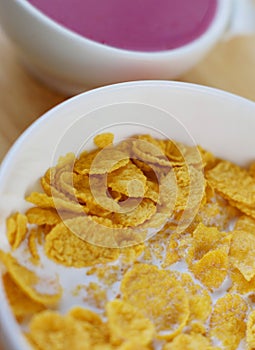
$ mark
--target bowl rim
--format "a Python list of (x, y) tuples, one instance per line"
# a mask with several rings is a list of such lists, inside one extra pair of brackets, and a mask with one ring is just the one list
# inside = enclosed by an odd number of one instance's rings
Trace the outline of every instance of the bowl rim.
[[(39, 129), (41, 125), (48, 122), (59, 111), (76, 104), (80, 100), (87, 98), (91, 95), (101, 94), (106, 90), (112, 91), (122, 89), (131, 88), (135, 86), (148, 88), (153, 87), (166, 87), (174, 88), (196, 92), (208, 95), (211, 95), (240, 103), (251, 106), (255, 111), (255, 104), (253, 101), (226, 91), (196, 84), (182, 82), (154, 80), (146, 80), (144, 81), (136, 81), (109, 85), (85, 92), (79, 95), (73, 97), (65, 101), (54, 107), (40, 117), (25, 130), (14, 143), (3, 159), (2, 164), (0, 164), (0, 181), (20, 146), (30, 134)], [(4, 336), (4, 340), (12, 350), (28, 350), (26, 339), (23, 336), (18, 325), (15, 320), (9, 305), (4, 291), (0, 272), (0, 298), (1, 302), (0, 315), (0, 335)], [(8, 322), (4, 322), (6, 315), (7, 315)]]
[(177, 57), (187, 54), (190, 52), (198, 50), (204, 46), (208, 46), (208, 43), (213, 43), (217, 41), (223, 33), (227, 26), (232, 10), (232, 0), (217, 0), (217, 7), (216, 12), (206, 31), (196, 39), (186, 44), (171, 50), (164, 50), (149, 52), (124, 49), (103, 44), (93, 40), (89, 39), (57, 22), (46, 15), (27, 0), (11, 0), (15, 2), (31, 15), (38, 19), (43, 25), (48, 26), (60, 34), (64, 35), (68, 38), (76, 41), (81, 45), (86, 44), (95, 49), (118, 55), (123, 55), (135, 58), (148, 59), (158, 59), (164, 57), (170, 57), (168, 56)]
[(29, 126), (24, 130), (12, 145), (5, 155), (0, 165), (0, 180), (8, 165), (12, 161), (12, 157), (15, 155), (16, 151), (30, 133), (40, 127), (40, 125), (44, 123), (60, 110), (65, 109), (67, 105), (70, 106), (76, 104), (78, 100), (82, 99), (86, 96), (94, 95), (100, 93), (101, 93), (105, 90), (116, 90), (123, 89), (135, 86), (139, 86), (143, 87), (148, 86), (155, 87), (157, 86), (174, 87), (182, 89), (190, 90), (217, 96), (226, 98), (232, 100), (238, 100), (244, 103), (249, 104), (255, 107), (255, 102), (249, 99), (227, 91), (218, 88), (210, 87), (198, 84), (193, 83), (176, 81), (154, 80), (137, 80), (139, 81), (134, 81), (117, 83), (104, 86), (89, 90), (69, 98), (66, 100), (58, 104), (40, 116)]

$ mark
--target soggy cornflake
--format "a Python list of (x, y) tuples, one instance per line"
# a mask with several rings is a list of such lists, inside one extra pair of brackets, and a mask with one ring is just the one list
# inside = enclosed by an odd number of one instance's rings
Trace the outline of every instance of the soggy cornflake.
[(222, 298), (218, 299), (215, 305), (210, 321), (210, 336), (214, 337), (219, 340), (222, 344), (222, 349), (231, 350), (236, 350), (238, 347), (241, 340), (245, 337), (246, 327), (246, 315), (248, 308), (246, 302), (238, 295), (226, 293)]
[(163, 350), (196, 350), (200, 349), (207, 350), (220, 350), (220, 348), (214, 347), (211, 343), (209, 339), (204, 336), (200, 334), (190, 334), (192, 335), (184, 334), (179, 334), (171, 343), (167, 343), (163, 348)]
[(108, 329), (103, 321), (99, 315), (92, 311), (81, 307), (73, 307), (66, 316), (67, 318), (71, 317), (75, 326), (82, 329), (84, 333), (88, 334), (90, 347), (93, 348), (93, 346), (106, 345), (109, 343), (109, 333)]
[[(3, 251), (0, 251), (0, 259), (3, 263), (12, 279), (21, 289), (24, 293), (34, 301), (46, 305), (54, 305), (58, 302), (61, 297), (62, 293), (62, 289), (56, 280), (49, 277), (41, 278), (34, 273), (34, 272), (29, 270), (25, 267), (19, 264), (17, 260), (8, 253), (4, 253)], [(39, 290), (40, 283), (47, 287), (48, 284), (48, 290), (52, 290), (52, 294), (41, 293)]]
[(170, 266), (175, 263), (179, 261), (180, 261), (181, 257), (179, 253), (179, 241), (178, 243), (180, 236), (177, 234), (172, 234), (170, 237), (169, 242), (166, 249), (166, 255), (164, 261), (164, 262), (162, 265), (162, 267), (166, 268), (166, 267)]
[(247, 325), (246, 339), (248, 347), (248, 350), (251, 350), (255, 348), (255, 311), (253, 311), (249, 314), (248, 318)]
[(181, 332), (186, 323), (189, 316), (189, 305), (188, 298), (183, 288), (176, 278), (165, 271), (157, 268), (156, 266), (144, 264), (135, 264), (133, 268), (126, 273), (121, 283), (121, 291), (124, 300), (134, 306), (140, 309), (142, 313), (152, 321), (155, 325), (158, 338), (171, 339), (177, 334)]
[(96, 135), (93, 140), (95, 145), (99, 148), (104, 148), (112, 144), (114, 139), (114, 135), (111, 133), (101, 133), (103, 134)]
[(186, 334), (200, 334), (206, 336), (207, 336), (207, 326), (206, 324), (199, 321), (193, 321), (185, 327), (184, 332)]
[(224, 281), (227, 276), (228, 270), (228, 255), (223, 250), (217, 249), (208, 252), (197, 262), (191, 265), (190, 269), (196, 278), (205, 286), (210, 290), (216, 289), (220, 287)]
[(126, 302), (119, 300), (113, 300), (106, 305), (106, 313), (108, 320), (108, 325), (110, 332), (110, 340), (113, 345), (119, 345), (127, 341), (132, 341), (143, 346), (150, 344), (154, 336), (155, 331), (153, 323), (149, 319), (144, 316), (142, 311)]
[(251, 280), (255, 275), (255, 235), (244, 231), (234, 231), (232, 237), (231, 246), (229, 256), (230, 254), (230, 260), (231, 264), (239, 270), (247, 281), (251, 281)]
[(209, 292), (204, 288), (198, 284), (195, 283), (190, 275), (186, 273), (182, 273), (180, 277), (180, 281), (182, 285), (188, 296), (189, 302), (190, 313), (189, 318), (187, 324), (187, 328), (192, 327), (192, 323), (199, 322), (202, 324), (207, 321), (208, 318), (211, 313), (212, 306), (212, 301)]
[(211, 251), (215, 250), (216, 248), (221, 249), (228, 254), (230, 246), (231, 239), (231, 235), (224, 232), (220, 232), (216, 227), (206, 227), (203, 223), (199, 223), (195, 229), (193, 233), (193, 237), (192, 244), (188, 251), (188, 256), (187, 258), (188, 262), (197, 261), (203, 258), (204, 255)]
[(25, 318), (41, 311), (45, 308), (43, 304), (35, 301), (27, 295), (13, 279), (9, 273), (5, 273), (3, 276), (3, 283), (5, 292), (13, 313), (19, 322)]
[(81, 350), (90, 349), (91, 345), (90, 336), (88, 332), (84, 331), (82, 325), (78, 322), (74, 322), (74, 318), (70, 316), (63, 316), (58, 313), (54, 311), (47, 310), (42, 312), (35, 315), (32, 319), (29, 325), (29, 330), (28, 335), (31, 340), (39, 349), (58, 350)]
[[(119, 255), (119, 250), (112, 248), (107, 248), (96, 246), (78, 238), (68, 227), (65, 223), (60, 223), (52, 229), (52, 230), (46, 237), (45, 248), (45, 252), (48, 257), (57, 263), (67, 266), (71, 266), (79, 268), (87, 266), (91, 266), (100, 263), (104, 263), (116, 260)], [(86, 223), (84, 220), (82, 223)]]
[(239, 215), (239, 211), (237, 209), (230, 205), (223, 199), (217, 195), (214, 195), (213, 199), (210, 198), (204, 206), (200, 208), (198, 215), (199, 220), (206, 226), (213, 227), (211, 226), (217, 227), (218, 230), (223, 231), (229, 231), (229, 223), (232, 222), (234, 223), (236, 219)]
[(8, 240), (13, 250), (17, 249), (25, 238), (27, 233), (27, 225), (28, 221), (26, 216), (20, 213), (16, 213), (9, 216), (6, 221), (7, 235)]

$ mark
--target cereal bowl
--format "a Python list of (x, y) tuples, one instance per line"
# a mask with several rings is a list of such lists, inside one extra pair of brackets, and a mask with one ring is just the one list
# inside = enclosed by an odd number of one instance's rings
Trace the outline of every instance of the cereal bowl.
[[(2, 233), (0, 246), (5, 252), (10, 250), (9, 244), (5, 234), (5, 220), (11, 213), (24, 212), (31, 207), (24, 199), (31, 191), (39, 190), (39, 180), (44, 174), (46, 170), (56, 164), (59, 157), (71, 152), (77, 155), (82, 150), (92, 148), (94, 136), (101, 133), (113, 133), (117, 142), (136, 134), (149, 134), (158, 139), (168, 138), (193, 146), (198, 144), (222, 158), (239, 165), (244, 166), (255, 159), (255, 144), (253, 133), (255, 126), (254, 114), (255, 110), (255, 103), (242, 98), (222, 91), (209, 88), (185, 83), (154, 81), (142, 81), (120, 84), (104, 87), (77, 96), (65, 102), (48, 112), (27, 129), (11, 148), (1, 166), (0, 175), (0, 225)], [(1, 307), (0, 312), (1, 334), (6, 349), (15, 350), (25, 350), (29, 347), (9, 307), (3, 285), (1, 281)], [(63, 294), (59, 307), (60, 313), (66, 313), (71, 307), (82, 305), (81, 299), (75, 297), (75, 293), (70, 293), (71, 288), (80, 283), (79, 278), (86, 284), (87, 279), (82, 269), (71, 268), (67, 275), (65, 268), (54, 263), (49, 265), (45, 262), (50, 275), (65, 274), (67, 279), (59, 278), (63, 288)], [(43, 290), (46, 294), (47, 287), (42, 285)], [(5, 273), (4, 266), (1, 273)], [(160, 335), (164, 338), (164, 332)]]

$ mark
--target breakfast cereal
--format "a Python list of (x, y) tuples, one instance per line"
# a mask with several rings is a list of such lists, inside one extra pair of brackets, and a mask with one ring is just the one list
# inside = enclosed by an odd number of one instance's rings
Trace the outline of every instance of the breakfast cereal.
[(199, 349), (216, 350), (251, 350), (255, 348), (255, 254), (255, 186), (254, 163), (246, 169), (225, 160), (221, 160), (200, 146), (192, 147), (170, 140), (156, 139), (149, 135), (136, 135), (115, 144), (113, 134), (106, 133), (94, 136), (95, 150), (82, 152), (77, 158), (72, 152), (60, 158), (56, 165), (48, 169), (40, 178), (42, 191), (33, 191), (25, 197), (31, 207), (24, 213), (12, 212), (6, 222), (6, 232), (9, 249), (0, 250), (0, 259), (3, 264), (3, 286), (12, 311), (30, 345), (36, 350), (84, 350), (195, 350)]

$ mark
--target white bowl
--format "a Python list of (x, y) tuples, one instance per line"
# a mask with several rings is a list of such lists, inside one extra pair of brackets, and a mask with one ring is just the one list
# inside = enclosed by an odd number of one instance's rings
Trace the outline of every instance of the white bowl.
[(3, 28), (16, 47), (19, 55), (30, 71), (46, 83), (63, 92), (73, 94), (91, 88), (113, 83), (141, 79), (173, 79), (191, 68), (207, 53), (223, 34), (229, 19), (233, 0), (219, 0), (217, 12), (207, 31), (200, 37), (194, 41), (177, 49), (150, 53), (131, 51), (110, 47), (87, 39), (56, 23), (25, 0), (0, 0), (0, 22)]
[[(24, 211), (27, 205), (24, 199), (25, 195), (59, 156), (71, 151), (78, 152), (84, 145), (90, 147), (92, 143), (92, 138), (94, 134), (104, 130), (112, 130), (118, 139), (139, 132), (151, 133), (157, 135), (171, 137), (179, 141), (200, 144), (220, 157), (236, 162), (243, 165), (255, 158), (255, 103), (237, 96), (218, 90), (190, 84), (173, 82), (153, 81), (142, 81), (114, 85), (90, 91), (75, 97), (65, 102), (48, 112), (25, 131), (12, 147), (3, 162), (0, 169), (0, 230), (1, 234), (0, 248), (6, 247), (7, 241), (4, 234), (5, 228), (4, 220), (12, 211)], [(7, 350), (24, 350), (28, 348), (22, 336), (6, 301), (2, 286), (0, 286), (0, 328)]]

